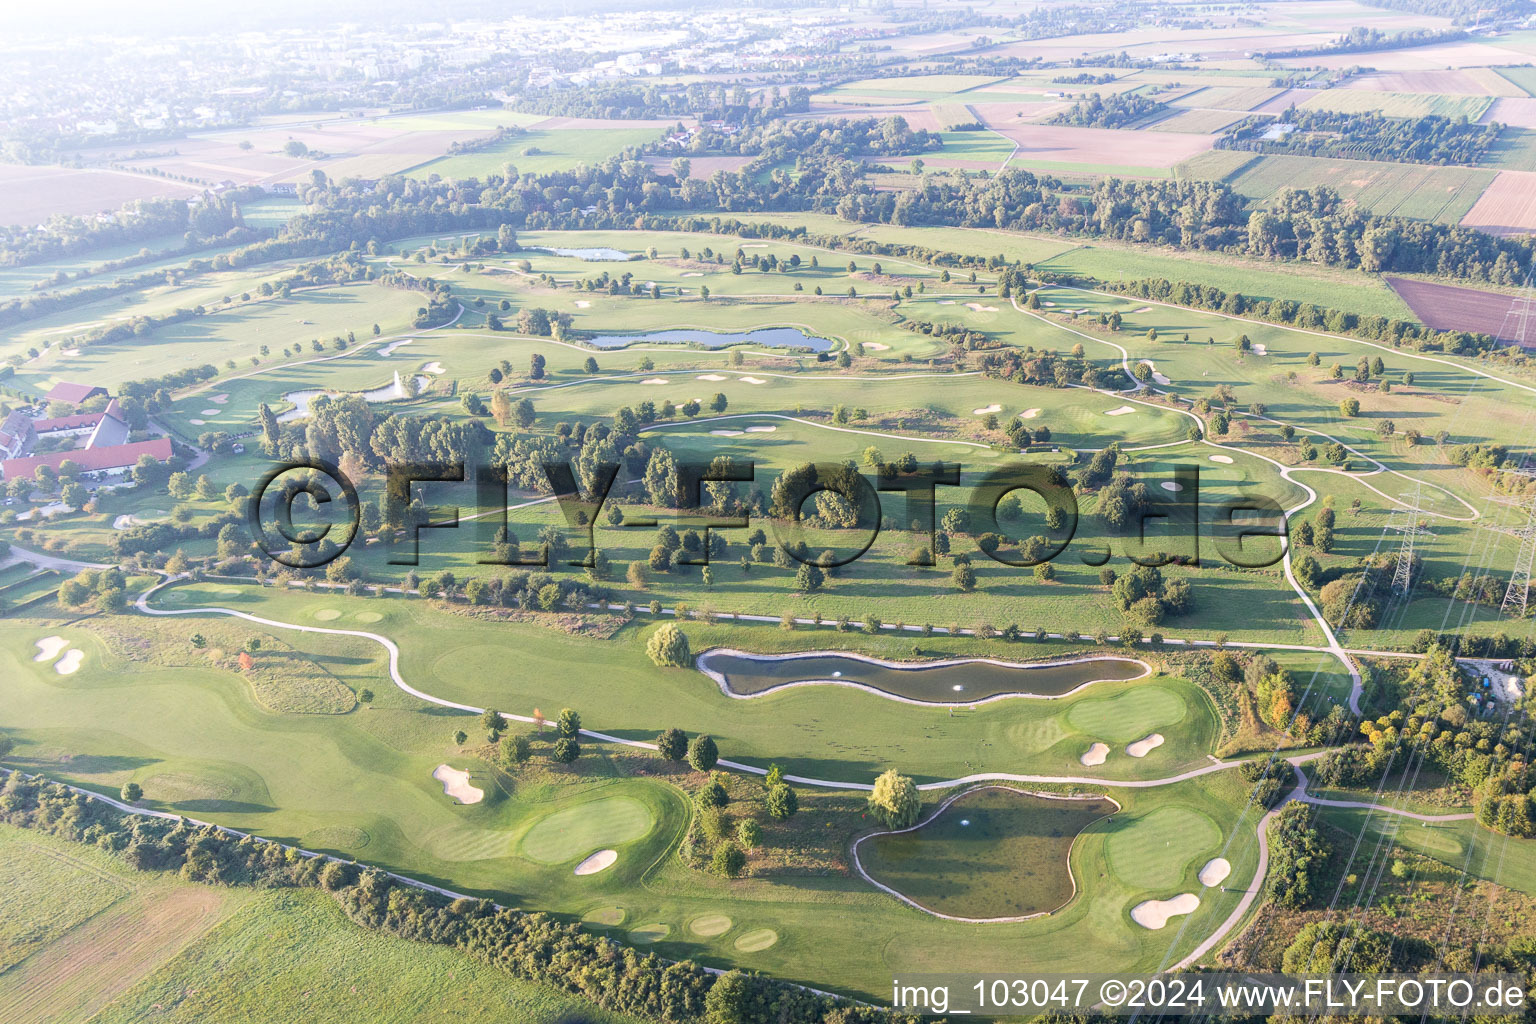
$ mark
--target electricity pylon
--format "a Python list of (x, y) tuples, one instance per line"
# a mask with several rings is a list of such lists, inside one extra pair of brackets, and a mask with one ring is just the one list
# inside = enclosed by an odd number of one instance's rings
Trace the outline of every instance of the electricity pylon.
[(1526, 496), (1520, 506), (1525, 513), (1526, 523), (1515, 532), (1521, 541), (1509, 584), (1500, 609), (1501, 615), (1509, 615), (1522, 620), (1527, 613), (1529, 592), (1533, 563), (1536, 559), (1536, 492)]
[(1422, 499), (1422, 483), (1416, 482), (1411, 492), (1405, 492), (1407, 509), (1394, 512), (1394, 519), (1401, 515), (1404, 519), (1400, 527), (1403, 537), (1395, 563), (1392, 590), (1393, 596), (1405, 596), (1410, 592), (1413, 570), (1413, 559), (1416, 536), (1421, 528), (1418, 521)]

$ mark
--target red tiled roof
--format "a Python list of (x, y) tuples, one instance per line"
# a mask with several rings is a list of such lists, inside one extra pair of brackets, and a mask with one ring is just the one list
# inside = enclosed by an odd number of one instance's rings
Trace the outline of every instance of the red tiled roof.
[(133, 466), (141, 456), (148, 455), (160, 462), (169, 460), (173, 454), (170, 439), (160, 438), (151, 440), (106, 447), (58, 452), (0, 461), (0, 473), (7, 479), (32, 476), (39, 465), (47, 465), (56, 471), (64, 461), (74, 461), (86, 472)]
[(34, 430), (39, 433), (45, 433), (51, 431), (66, 430), (94, 426), (100, 421), (104, 414), (100, 412), (76, 414), (69, 416), (46, 419), (40, 419), (33, 422)]
[(98, 386), (61, 381), (53, 386), (44, 398), (50, 401), (61, 401), (71, 403), (76, 403), (84, 401), (96, 394), (106, 394), (106, 389)]

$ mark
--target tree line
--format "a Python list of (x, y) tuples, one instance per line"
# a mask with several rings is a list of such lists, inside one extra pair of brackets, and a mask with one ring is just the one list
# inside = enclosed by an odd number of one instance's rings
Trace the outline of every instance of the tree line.
[[(1498, 141), (1504, 126), (1497, 122), (1475, 123), (1465, 115), (1455, 118), (1432, 114), (1415, 117), (1390, 117), (1371, 111), (1356, 112), (1292, 107), (1275, 118), (1260, 116), (1247, 117), (1216, 140), (1217, 149), (1404, 163), (1474, 165), (1481, 163)], [(1270, 136), (1271, 129), (1280, 124), (1290, 125), (1295, 130)]]

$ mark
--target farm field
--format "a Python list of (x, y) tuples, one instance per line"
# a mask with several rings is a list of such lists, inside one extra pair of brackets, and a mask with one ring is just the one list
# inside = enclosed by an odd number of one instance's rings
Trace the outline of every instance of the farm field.
[(1462, 225), (1498, 235), (1518, 235), (1536, 231), (1536, 172), (1501, 171), (1487, 189), (1459, 221)]
[(1460, 223), (1497, 184), (1498, 174), (1488, 170), (1264, 154), (1228, 181), (1234, 188), (1257, 203), (1265, 203), (1283, 188), (1331, 187), (1349, 204), (1382, 216), (1397, 216), (1448, 224)]
[(1387, 278), (1388, 282), (1427, 324), (1445, 329), (1472, 330), (1490, 334), (1507, 341), (1526, 341), (1520, 336), (1523, 320), (1518, 311), (1523, 307), (1523, 300), (1504, 294), (1399, 278)]
[(572, 120), (553, 118), (541, 121), (508, 141), (474, 152), (420, 161), (409, 168), (412, 177), (425, 177), (435, 174), (450, 178), (483, 177), (501, 173), (508, 164), (515, 166), (520, 174), (570, 170), (579, 165), (595, 166), (631, 147), (654, 142), (673, 122), (597, 122), (566, 124)]
[(1492, 103), (1487, 97), (1384, 92), (1376, 89), (1346, 89), (1327, 89), (1313, 96), (1300, 106), (1305, 109), (1351, 112), (1373, 112), (1392, 117), (1418, 117), (1434, 115), (1455, 119), (1464, 116), (1476, 122)]
[(186, 198), (197, 195), (197, 188), (183, 183), (116, 171), (71, 169), (58, 167), (0, 164), (0, 190), (5, 196), (0, 202), (0, 224), (30, 226), (45, 222), (55, 214), (84, 215), (112, 211), (133, 200), (158, 197)]
[[(0, 824), (0, 843), (13, 901), (10, 910), (31, 916), (41, 943), (0, 976), (0, 989), (17, 1024), (79, 1014), (101, 1021), (130, 1021), (150, 1014), (171, 1021), (198, 1021), (257, 1012), (327, 1022), (410, 1021), (427, 1014), (446, 1021), (493, 1020), (554, 1024), (579, 1008), (577, 1001), (503, 975), (452, 952), (364, 932), (324, 895), (306, 892), (230, 893), (132, 871), (121, 859), (51, 837)], [(581, 1007), (586, 1019), (617, 1024), (631, 1019)], [(338, 985), (346, 978), (337, 998), (316, 1000), (315, 990)]]

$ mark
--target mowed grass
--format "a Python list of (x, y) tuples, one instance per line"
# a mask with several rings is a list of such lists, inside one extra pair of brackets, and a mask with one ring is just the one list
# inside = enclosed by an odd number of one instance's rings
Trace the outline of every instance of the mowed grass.
[(623, 796), (606, 796), (560, 809), (537, 821), (522, 838), (520, 849), (523, 855), (542, 864), (561, 864), (581, 859), (602, 848), (620, 846), (646, 836), (655, 825), (655, 818), (643, 802)]
[(1261, 156), (1230, 181), (1234, 189), (1258, 203), (1266, 202), (1282, 188), (1302, 188), (1326, 185), (1337, 190), (1345, 202), (1383, 216), (1399, 216), (1447, 224), (1459, 223), (1494, 178), (1494, 171), (1459, 167), (1443, 167), (1280, 155)]
[(473, 152), (439, 158), (408, 170), (408, 176), (422, 178), (438, 175), (447, 178), (484, 178), (492, 174), (500, 175), (508, 164), (515, 166), (519, 174), (539, 174), (569, 170), (581, 165), (595, 166), (627, 149), (656, 141), (662, 132), (658, 127), (616, 121), (612, 128), (578, 129), (531, 129), (500, 144)]
[[(369, 681), (379, 695), (369, 709), (342, 716), (293, 716), (265, 712), (244, 696), (233, 673), (123, 661), (84, 631), (47, 621), (8, 622), (0, 638), (8, 732), (19, 744), (8, 763), (112, 791), (129, 779), (144, 779), (150, 805), (176, 810), (189, 778), (225, 788), (236, 774), (208, 775), (206, 766), (234, 759), (261, 784), (194, 800), (195, 814), (290, 842), (323, 829), (334, 838), (363, 844), (351, 853), (381, 866), (573, 920), (598, 908), (642, 929), (664, 956), (696, 956), (709, 964), (747, 966), (868, 996), (884, 987), (890, 970), (857, 951), (891, 943), (887, 964), (904, 970), (934, 964), (933, 950), (969, 944), (969, 931), (948, 924), (939, 929), (856, 879), (815, 873), (731, 883), (687, 870), (664, 856), (686, 822), (686, 797), (665, 783), (631, 777), (592, 742), (573, 776), (528, 781), (508, 776), (489, 786), (483, 804), (463, 807), (444, 797), (430, 770), (452, 753), (449, 734), (456, 727), (474, 728), (473, 716), (430, 711), (383, 681), (380, 655), (334, 637), (313, 637), (312, 653), (346, 678)], [(802, 692), (761, 702), (729, 701), (701, 674), (652, 668), (641, 650), (642, 633), (626, 630), (610, 645), (507, 622), (482, 623), (431, 614), (427, 603), (321, 596), (347, 623), (357, 610), (381, 611), (386, 632), (425, 611), (417, 637), (402, 644), (506, 711), (575, 705), (592, 728), (649, 739), (665, 724), (714, 733), (725, 756), (783, 763), (788, 771), (871, 777), (890, 763), (951, 775), (1002, 752), (1026, 770), (1073, 772), (1087, 740), (1064, 718), (1073, 701), (1006, 701), (952, 717), (858, 693)], [(623, 848), (613, 869), (580, 879), (568, 862), (548, 866), (511, 852), (513, 840), (539, 817), (593, 799), (595, 794), (642, 800), (659, 826)], [(989, 935), (982, 956), (1051, 960), (1062, 941), (1095, 948), (1095, 965), (1146, 965), (1161, 959), (1164, 943), (1151, 941), (1123, 917), (1138, 894), (1114, 889), (1108, 907), (1084, 900), (1080, 912)], [(1155, 776), (1203, 763), (1215, 739), (1215, 716), (1201, 693), (1177, 679), (1159, 678), (1125, 684), (1098, 684), (1084, 692), (1100, 698), (1137, 685), (1171, 688), (1185, 694), (1185, 720), (1159, 727), (1169, 741), (1133, 769)], [(1116, 793), (1124, 803), (1185, 795), (1241, 837), (1239, 785), (1213, 778), (1185, 788)], [(29, 661), (34, 638), (53, 632), (88, 650), (84, 667), (65, 681)], [(187, 632), (224, 622), (201, 616), (151, 622), (134, 616), (133, 634), (184, 645)], [(306, 621), (287, 596), (252, 590), (262, 614)], [(730, 917), (735, 926), (715, 938), (688, 932), (686, 923), (709, 913)], [(450, 689), (409, 655), (402, 671), (428, 690)], [(741, 632), (688, 627), (698, 646)], [(851, 636), (849, 644), (893, 654), (895, 644)], [(174, 774), (176, 797), (151, 783)], [(469, 628), (475, 639), (466, 647), (449, 627)], [(1090, 866), (1077, 875), (1090, 880), (1104, 869)], [(543, 689), (535, 704), (518, 690)], [(827, 817), (830, 828), (848, 827), (847, 819)], [(79, 726), (110, 719), (110, 728)]]
[(966, 793), (917, 830), (877, 835), (861, 843), (857, 855), (869, 875), (935, 913), (974, 919), (1018, 917), (1054, 911), (1073, 898), (1076, 888), (1069, 866), (1069, 852), (1082, 831), (1117, 809), (1108, 799), (1067, 800), (1034, 795), (1008, 788), (986, 787)]
[[(132, 871), (119, 859), (91, 848), (0, 824), (0, 868), (7, 877), (7, 913), (32, 913), (40, 942), (31, 957), (0, 976), (0, 999), (6, 999), (5, 1020), (16, 1023), (55, 1020), (206, 1022), (210, 1024), (250, 1020), (303, 1020), (326, 1024), (364, 1024), (429, 1020), (554, 1024), (574, 1018), (610, 1024), (631, 1020), (544, 987), (508, 976), (446, 947), (415, 943), (366, 930), (348, 920), (336, 903), (319, 892), (223, 890)], [(124, 934), (93, 927), (117, 905), (83, 921), (75, 918), (76, 891), (104, 885), (127, 894), (116, 905), (133, 904), (136, 913), (123, 918), (123, 927), (153, 925), (169, 907), (222, 903), (222, 917), (201, 931)], [(144, 955), (147, 940), (155, 940), (154, 956)]]

